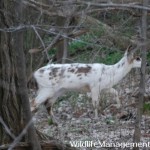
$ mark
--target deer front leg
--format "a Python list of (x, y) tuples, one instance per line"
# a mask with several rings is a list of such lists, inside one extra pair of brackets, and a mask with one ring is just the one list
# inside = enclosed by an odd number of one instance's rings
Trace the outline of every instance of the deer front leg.
[(97, 90), (98, 88), (97, 89), (95, 88), (91, 90), (92, 101), (94, 109), (95, 115), (96, 120), (98, 117), (98, 112), (99, 104), (99, 100), (100, 94), (99, 96), (99, 91)]
[[(59, 122), (58, 121), (54, 115), (53, 110), (54, 101), (52, 99), (48, 99), (47, 103), (45, 104), (46, 106), (47, 111), (51, 118), (53, 124), (58, 125)], [(56, 101), (56, 100), (55, 99), (55, 101)]]
[(39, 89), (37, 97), (31, 102), (31, 110), (32, 112), (36, 111), (40, 104), (44, 103), (48, 98), (49, 96), (49, 92), (50, 94), (49, 89), (45, 88), (41, 88), (43, 89)]

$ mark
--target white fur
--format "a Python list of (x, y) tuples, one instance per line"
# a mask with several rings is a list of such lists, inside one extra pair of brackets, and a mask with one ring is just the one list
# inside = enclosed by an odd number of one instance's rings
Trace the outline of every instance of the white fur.
[[(121, 60), (117, 63), (113, 65), (108, 65), (96, 63), (92, 64), (83, 64), (79, 63), (67, 64), (50, 64), (39, 69), (34, 73), (34, 76), (38, 84), (39, 88), (37, 97), (35, 99), (33, 107), (36, 108), (42, 103), (46, 102), (48, 100), (51, 104), (52, 106), (54, 102), (55, 104), (56, 99), (67, 91), (79, 91), (91, 92), (91, 94), (93, 106), (95, 110), (95, 117), (98, 117), (98, 110), (100, 94), (102, 90), (105, 90), (115, 94), (118, 106), (120, 106), (120, 102), (118, 97), (118, 93), (115, 89), (111, 88), (115, 85), (127, 75), (132, 68), (137, 67), (141, 67), (141, 60), (138, 60), (134, 59), (132, 55), (128, 55), (128, 51), (126, 51), (126, 52)], [(52, 112), (51, 110), (51, 114), (53, 114)]]

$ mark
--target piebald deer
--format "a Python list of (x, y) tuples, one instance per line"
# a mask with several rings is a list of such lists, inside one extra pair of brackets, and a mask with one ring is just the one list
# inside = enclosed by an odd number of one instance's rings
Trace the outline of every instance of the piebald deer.
[(95, 113), (95, 116), (97, 119), (98, 115), (99, 99), (102, 91), (109, 92), (113, 93), (116, 96), (117, 106), (120, 107), (120, 101), (118, 96), (118, 92), (113, 88), (112, 87), (118, 83), (121, 80), (129, 73), (132, 68), (140, 68), (141, 66), (141, 58), (139, 57), (134, 57), (133, 55), (133, 51), (130, 51), (128, 47), (122, 59), (117, 63), (113, 65), (107, 65), (98, 63), (88, 64), (77, 63), (69, 64), (49, 64), (35, 71), (34, 76), (38, 84), (38, 94), (34, 101), (33, 101), (31, 105), (31, 109), (32, 111), (38, 108), (39, 105), (43, 103), (44, 104), (48, 103), (51, 104), (51, 110), (50, 115), (51, 113), (52, 118), (54, 118), (52, 107), (56, 100), (67, 91), (77, 91), (90, 92)]

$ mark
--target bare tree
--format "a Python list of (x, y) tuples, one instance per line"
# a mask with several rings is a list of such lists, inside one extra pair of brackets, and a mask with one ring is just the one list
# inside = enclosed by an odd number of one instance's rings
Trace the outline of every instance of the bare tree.
[[(2, 32), (1, 30), (0, 35), (0, 48), (1, 46), (0, 53), (0, 98), (0, 115), (3, 119), (7, 125), (9, 129), (10, 127), (14, 135), (16, 135), (21, 131), (22, 121), (23, 121), (22, 116), (21, 105), (20, 101), (17, 96), (16, 91), (15, 83), (16, 77), (14, 59), (15, 59), (14, 56), (12, 49), (11, 38), (11, 34), (10, 33)], [(1, 2), (0, 0), (0, 10), (1, 8), (0, 15), (0, 27), (3, 28), (9, 28), (10, 24), (10, 19), (9, 21), (8, 15), (5, 15), (8, 9), (9, 2), (7, 1), (2, 0)], [(12, 137), (10, 137), (5, 129), (1, 124), (0, 127), (0, 143), (2, 143), (2, 145), (5, 141), (10, 142), (13, 140)], [(17, 123), (17, 127), (16, 125)]]
[[(37, 138), (36, 132), (33, 124), (31, 120), (32, 120), (32, 113), (31, 115), (29, 100), (28, 95), (27, 84), (26, 71), (25, 58), (23, 48), (23, 32), (19, 30), (13, 33), (12, 38), (14, 38), (14, 54), (16, 59), (15, 60), (16, 65), (17, 81), (17, 89), (19, 89), (18, 94), (21, 100), (21, 105), (23, 110), (24, 120), (26, 125), (30, 122), (31, 122), (27, 131), (28, 131), (28, 142), (31, 143), (31, 146), (33, 150), (41, 150), (40, 144)], [(16, 13), (20, 20), (22, 20), (22, 16), (23, 8), (22, 0), (21, 0), (15, 5), (16, 7)], [(21, 24), (21, 22), (18, 23)]]
[[(147, 45), (144, 45), (141, 47), (142, 51), (142, 60), (141, 77), (139, 91), (139, 95), (137, 96), (139, 96), (138, 100), (137, 113), (135, 124), (135, 128), (133, 140), (135, 143), (139, 143), (140, 142), (141, 134), (141, 121), (143, 110), (143, 102), (145, 90), (145, 78), (146, 62), (146, 55)], [(145, 10), (143, 10), (142, 19), (141, 34), (141, 38), (143, 42), (147, 40), (147, 11)], [(147, 6), (148, 4), (148, 0), (143, 0), (143, 6)], [(139, 150), (139, 147), (134, 147), (133, 150)]]
[[(27, 127), (28, 135), (28, 142), (32, 144), (31, 145), (33, 150), (41, 150), (32, 121), (32, 116), (31, 114), (29, 101), (27, 88), (26, 71), (25, 60), (23, 48), (23, 32), (19, 30), (12, 33), (13, 34), (2, 33), (1, 40), (2, 51), (0, 56), (2, 61), (1, 62), (1, 69), (2, 71), (0, 75), (1, 79), (1, 91), (2, 91), (1, 95), (2, 99), (0, 100), (1, 102), (2, 109), (0, 109), (0, 114), (5, 120), (5, 121), (9, 127), (11, 126), (13, 134), (15, 132), (15, 137), (19, 136), (20, 132), (23, 128), (26, 125), (30, 122), (28, 129)], [(1, 21), (2, 19), (1, 25), (6, 28), (10, 25), (9, 22), (4, 22), (10, 20), (12, 24), (19, 26), (20, 23), (21, 25), (23, 7), (22, 6), (22, 1), (19, 1), (14, 4), (14, 11), (15, 17), (21, 21), (16, 22), (8, 17), (6, 17), (2, 11), (1, 16)], [(7, 3), (6, 1), (1, 1), (0, 4), (5, 7)], [(14, 118), (19, 118), (15, 121), (11, 119), (11, 118), (16, 119)], [(6, 9), (3, 11), (7, 11), (8, 15), (10, 12)], [(19, 128), (19, 130), (15, 131), (15, 127)], [(3, 143), (3, 137), (1, 137), (1, 143)], [(12, 97), (9, 93), (9, 91), (12, 92)], [(7, 105), (11, 102), (12, 105)], [(6, 117), (6, 114), (11, 116)], [(1, 127), (1, 130), (3, 130), (3, 127)], [(6, 41), (8, 45), (5, 44)], [(21, 113), (22, 111), (23, 109), (23, 114)], [(5, 105), (5, 109), (3, 108)], [(17, 144), (16, 142), (14, 146)], [(19, 142), (21, 141), (16, 141)]]

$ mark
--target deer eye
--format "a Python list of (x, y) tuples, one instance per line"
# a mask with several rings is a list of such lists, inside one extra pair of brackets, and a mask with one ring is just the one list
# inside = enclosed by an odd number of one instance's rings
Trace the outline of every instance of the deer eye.
[(136, 61), (141, 61), (141, 59), (142, 58), (138, 57), (137, 56)]

